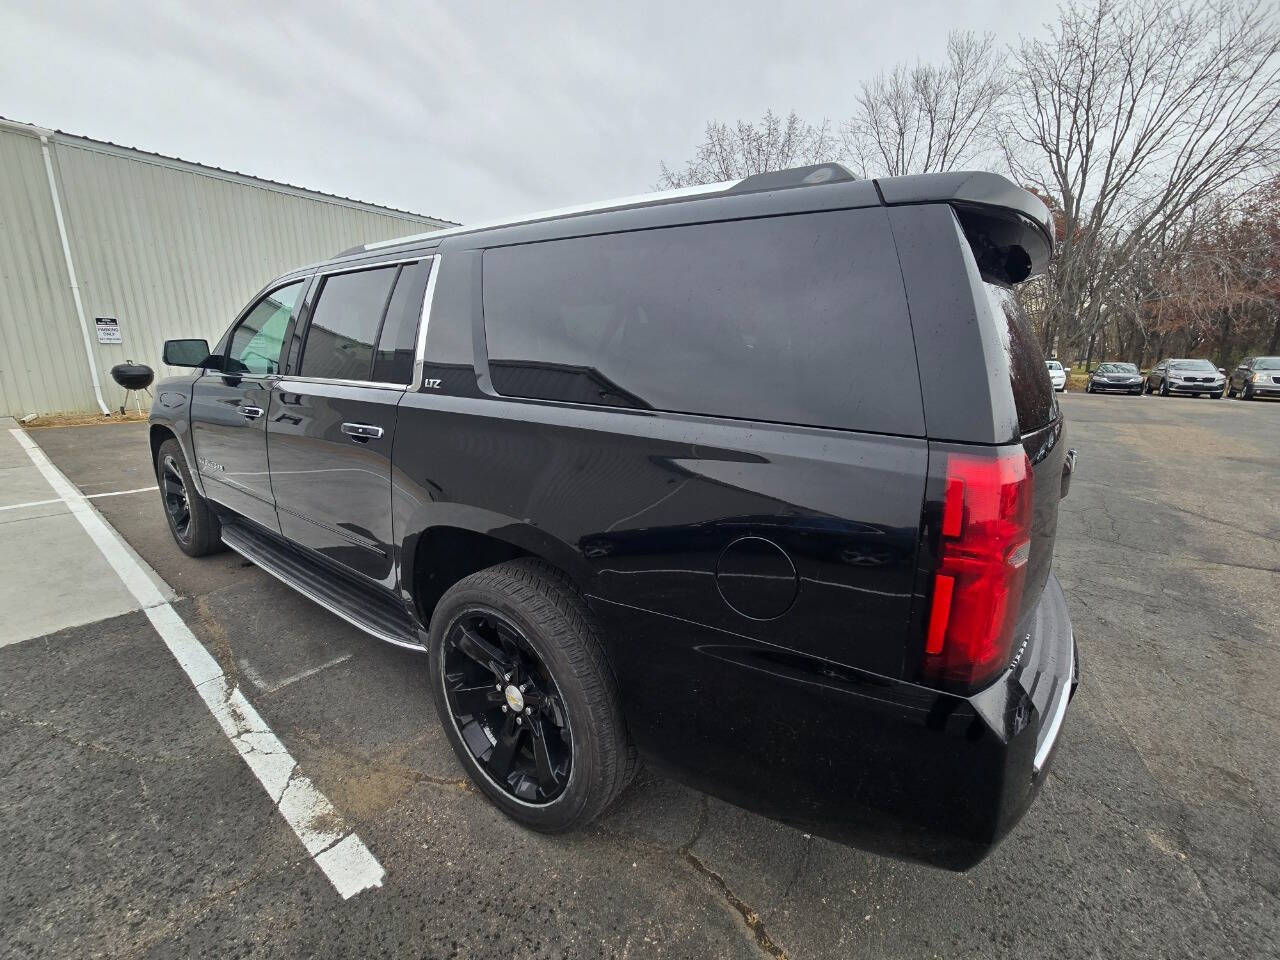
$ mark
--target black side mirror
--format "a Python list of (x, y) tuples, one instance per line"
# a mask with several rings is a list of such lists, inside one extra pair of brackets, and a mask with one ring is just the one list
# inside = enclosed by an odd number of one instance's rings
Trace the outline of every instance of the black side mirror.
[(207, 341), (203, 339), (176, 339), (164, 341), (162, 358), (165, 364), (173, 366), (198, 368), (210, 366), (210, 351)]

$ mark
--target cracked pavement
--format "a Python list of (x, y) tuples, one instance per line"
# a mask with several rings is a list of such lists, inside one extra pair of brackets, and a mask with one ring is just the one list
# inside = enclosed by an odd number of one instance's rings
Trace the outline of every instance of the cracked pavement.
[[(420, 656), (375, 642), (231, 554), (190, 561), (171, 544), (155, 494), (100, 499), (97, 508), (178, 593), (175, 608), (222, 667), (227, 691), (238, 690), (387, 871), (383, 886), (341, 901), (236, 751), (257, 749), (261, 731), (248, 721), (234, 745), (140, 612), (0, 648), (0, 848), (7, 852), (0, 892), (0, 957), (313, 956), (516, 957), (1271, 957), (1280, 955), (1280, 705), (1280, 403), (1067, 395), (1062, 402), (1081, 465), (1060, 514), (1056, 564), (1077, 628), (1083, 679), (1046, 787), (1022, 823), (991, 858), (967, 874), (949, 874), (865, 855), (760, 818), (645, 771), (607, 815), (579, 834), (546, 838), (514, 827), (467, 784), (434, 717)], [(31, 435), (73, 482), (126, 489), (150, 483), (144, 427), (126, 425), (33, 431)]]

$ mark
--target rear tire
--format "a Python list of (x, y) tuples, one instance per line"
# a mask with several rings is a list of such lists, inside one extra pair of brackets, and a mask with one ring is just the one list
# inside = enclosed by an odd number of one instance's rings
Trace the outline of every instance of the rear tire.
[[(552, 834), (583, 826), (606, 809), (635, 775), (636, 753), (625, 728), (615, 680), (602, 651), (594, 621), (578, 590), (564, 574), (539, 560), (521, 559), (485, 569), (462, 579), (442, 596), (431, 619), (428, 666), (438, 715), (454, 750), (475, 786), (509, 817), (532, 829)], [(473, 691), (488, 701), (466, 700)]]
[(223, 549), (220, 537), (220, 521), (206, 499), (201, 496), (194, 483), (181, 446), (175, 437), (161, 444), (156, 456), (155, 469), (168, 525), (178, 547), (188, 556), (199, 557), (215, 553)]

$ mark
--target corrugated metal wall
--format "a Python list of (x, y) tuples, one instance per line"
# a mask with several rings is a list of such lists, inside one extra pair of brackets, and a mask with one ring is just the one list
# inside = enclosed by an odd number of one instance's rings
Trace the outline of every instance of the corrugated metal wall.
[[(357, 244), (415, 233), (447, 224), (431, 218), (413, 216), (56, 133), (48, 142), (94, 353), (107, 405), (118, 408), (124, 396), (108, 375), (112, 366), (128, 358), (154, 367), (159, 378), (170, 371), (160, 363), (161, 343), (168, 338), (195, 336), (215, 342), (252, 295), (270, 279), (294, 267), (324, 259)], [(0, 125), (0, 415), (97, 412), (38, 136)], [(94, 330), (94, 317), (118, 318), (123, 344), (99, 345)]]

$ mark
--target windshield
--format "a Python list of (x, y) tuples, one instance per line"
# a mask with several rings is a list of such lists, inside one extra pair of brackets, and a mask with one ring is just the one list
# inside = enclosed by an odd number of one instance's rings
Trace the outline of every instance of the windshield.
[(1197, 360), (1172, 360), (1169, 364), (1169, 368), (1177, 370), (1204, 370), (1216, 372), (1216, 367), (1208, 360), (1199, 359)]
[(1052, 361), (1046, 361), (1048, 369), (1055, 371), (1059, 371), (1063, 369), (1060, 362), (1051, 360)]
[(1098, 367), (1098, 371), (1104, 373), (1113, 373), (1134, 374), (1138, 373), (1137, 368), (1134, 364), (1126, 363), (1103, 363)]
[(1256, 370), (1280, 370), (1280, 357), (1260, 357), (1255, 360), (1253, 367)]

